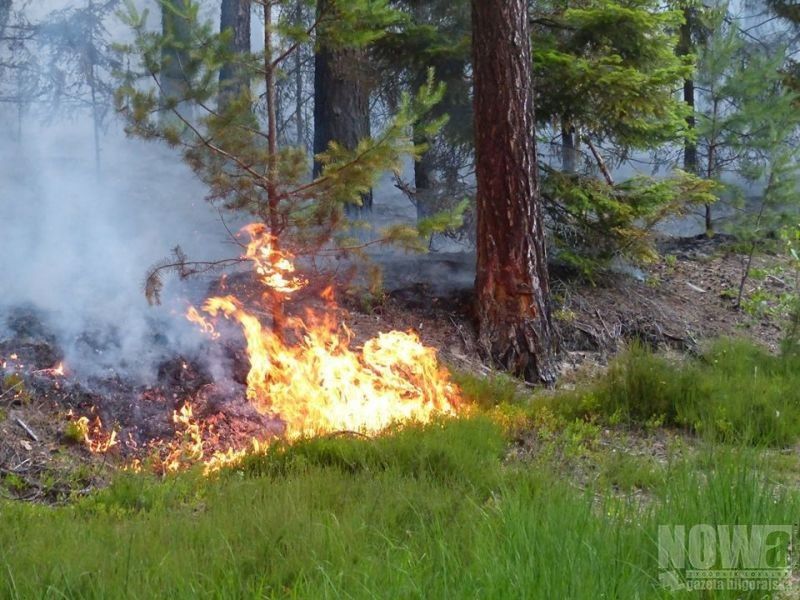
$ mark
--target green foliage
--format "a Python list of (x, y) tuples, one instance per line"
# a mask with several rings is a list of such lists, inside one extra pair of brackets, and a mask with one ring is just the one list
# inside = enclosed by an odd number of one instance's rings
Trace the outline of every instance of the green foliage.
[(699, 360), (685, 360), (678, 364), (635, 345), (623, 356), (613, 363), (606, 377), (588, 389), (569, 392), (548, 401), (546, 405), (571, 418), (600, 418), (644, 426), (655, 422), (692, 431), (716, 441), (732, 443), (783, 447), (797, 442), (800, 437), (800, 398), (795, 391), (800, 383), (800, 362), (795, 354), (772, 355), (745, 342), (728, 341), (718, 343)]
[(543, 139), (552, 132), (570, 136), (575, 146), (574, 153), (583, 165), (563, 163), (562, 168), (544, 167), (542, 190), (557, 249), (557, 257), (591, 277), (614, 256), (622, 255), (635, 261), (649, 261), (655, 258), (650, 229), (665, 217), (682, 213), (695, 204), (714, 201), (714, 186), (680, 170), (661, 178), (639, 176), (622, 182), (612, 182), (606, 160), (626, 160), (631, 150), (653, 151), (668, 143), (682, 142), (687, 133), (687, 107), (674, 93), (692, 73), (693, 57), (676, 53), (678, 27), (684, 18), (680, 10), (664, 10), (662, 3), (646, 0), (631, 3), (608, 0), (593, 0), (579, 4), (549, 3), (537, 5), (534, 15), (534, 66), (537, 121), (545, 133), (539, 136)]
[(716, 184), (678, 170), (671, 177), (659, 179), (639, 176), (612, 186), (602, 180), (547, 169), (542, 185), (542, 193), (545, 199), (545, 209), (553, 224), (554, 240), (559, 250), (558, 258), (576, 267), (590, 277), (614, 256), (621, 254), (635, 261), (648, 262), (657, 257), (650, 233), (653, 227), (667, 216), (683, 214), (692, 207), (714, 201)]
[(64, 429), (63, 435), (64, 441), (75, 444), (82, 444), (88, 435), (88, 424), (85, 420), (77, 419), (67, 423)]
[(467, 420), (450, 420), (425, 426), (413, 425), (398, 426), (368, 443), (357, 437), (349, 439), (346, 435), (310, 438), (288, 444), (273, 444), (262, 454), (249, 456), (233, 470), (223, 473), (223, 477), (240, 474), (250, 477), (258, 476), (283, 477), (293, 473), (303, 473), (322, 467), (351, 474), (388, 472), (408, 477), (439, 481), (444, 484), (489, 487), (496, 482), (492, 473), (492, 464), (503, 455), (504, 441), (496, 425), (485, 417)]
[(631, 455), (621, 451), (617, 451), (607, 456), (603, 462), (599, 476), (601, 482), (627, 492), (639, 489), (656, 489), (664, 484), (665, 470), (655, 459), (649, 456), (642, 457)]
[(462, 393), (463, 398), (470, 403), (485, 408), (491, 408), (497, 405), (512, 405), (520, 401), (520, 389), (521, 383), (513, 377), (500, 373), (485, 376), (479, 376), (464, 372), (453, 372), (453, 381), (458, 385)]
[(4, 399), (9, 403), (14, 402), (20, 404), (28, 404), (32, 401), (32, 396), (30, 392), (26, 387), (24, 378), (19, 373), (12, 373), (4, 377), (0, 386), (0, 392), (4, 394)]
[[(749, 241), (763, 236), (764, 230), (776, 230), (786, 210), (797, 213), (795, 144), (793, 138), (800, 121), (797, 110), (797, 96), (786, 84), (783, 70), (787, 62), (786, 48), (753, 44), (734, 22), (730, 22), (727, 6), (706, 11), (705, 17), (710, 35), (698, 52), (698, 68), (695, 76), (697, 88), (696, 136), (701, 159), (700, 169), (707, 178), (721, 181), (726, 175), (735, 174), (750, 183), (762, 183), (764, 188), (757, 211), (747, 211), (736, 229), (738, 235)], [(742, 192), (730, 184), (728, 194), (743, 196)]]
[[(384, 69), (379, 91), (389, 104), (405, 89), (417, 87), (424, 81), (426, 72), (431, 68), (435, 70), (438, 79), (445, 84), (445, 92), (441, 101), (430, 114), (432, 119), (448, 117), (438, 137), (436, 132), (417, 131), (418, 142), (427, 144), (429, 150), (438, 155), (447, 151), (441, 147), (442, 140), (451, 147), (472, 148), (472, 114), (470, 83), (467, 74), (471, 56), (471, 28), (469, 3), (464, 0), (449, 2), (441, 0), (423, 2), (418, 0), (400, 0), (394, 3), (405, 16), (400, 27), (392, 28), (374, 47), (375, 55)], [(445, 156), (438, 156), (433, 161), (441, 165), (449, 162)]]
[(678, 139), (685, 128), (686, 107), (672, 93), (691, 72), (692, 61), (675, 53), (677, 27), (683, 18), (679, 11), (663, 9), (663, 4), (649, 0), (626, 3), (609, 0), (593, 0), (579, 5), (556, 3), (537, 6), (537, 26), (534, 32), (534, 67), (537, 95), (537, 119), (541, 124), (564, 123), (576, 129), (580, 135), (609, 141), (623, 148), (650, 149), (661, 143)]
[[(387, 0), (323, 0), (323, 13), (319, 19), (317, 27), (318, 39), (323, 39), (327, 48), (354, 47), (364, 47), (373, 43), (385, 36), (388, 29), (394, 28), (403, 22), (403, 14), (392, 8)], [(291, 34), (292, 30), (284, 31), (284, 33)], [(300, 41), (306, 32), (301, 32)]]
[[(656, 530), (662, 524), (737, 523), (791, 523), (800, 506), (796, 489), (773, 482), (776, 463), (746, 452), (716, 447), (693, 457), (659, 464), (629, 456), (600, 456), (598, 477), (587, 482), (584, 492), (553, 466), (502, 459), (498, 429), (481, 418), (410, 431), (401, 430), (383, 440), (338, 439), (301, 442), (296, 449), (284, 448), (261, 460), (251, 471), (204, 480), (191, 473), (160, 482), (142, 474), (124, 473), (107, 489), (70, 506), (50, 507), (0, 501), (0, 594), (11, 597), (63, 596), (77, 598), (140, 597), (357, 597), (460, 598), (485, 596), (520, 597), (532, 590), (546, 598), (682, 597), (659, 587)], [(649, 492), (646, 497), (621, 496), (619, 490), (643, 488)], [(718, 597), (742, 598), (738, 590)], [(576, 429), (567, 435), (586, 437)]]
[[(399, 170), (403, 155), (418, 156), (423, 147), (414, 142), (411, 130), (441, 100), (445, 87), (434, 82), (432, 70), (428, 72), (413, 95), (406, 93), (399, 99), (396, 111), (376, 136), (362, 140), (351, 150), (334, 143), (314, 159), (322, 166), (320, 175), (309, 182), (310, 163), (303, 149), (288, 147), (272, 148), (277, 134), (270, 129), (269, 119), (253, 108), (255, 99), (249, 89), (217, 103), (220, 94), (219, 67), (233, 59), (228, 43), (229, 32), (218, 34), (211, 24), (198, 21), (198, 3), (186, 2), (184, 10), (177, 15), (186, 31), (180, 36), (156, 32), (147, 27), (147, 11), (139, 13), (130, 2), (125, 18), (134, 33), (133, 43), (120, 47), (132, 66), (121, 75), (116, 104), (128, 121), (128, 132), (146, 139), (160, 139), (181, 150), (184, 159), (209, 189), (209, 200), (231, 210), (246, 211), (265, 223), (280, 247), (308, 255), (337, 239), (337, 232), (346, 230), (342, 208), (346, 204), (357, 204), (385, 170)], [(398, 16), (385, 2), (360, 1), (326, 3), (316, 33), (335, 45), (357, 46), (372, 43), (385, 32), (377, 24), (392, 25)], [(265, 82), (264, 63), (275, 78), (280, 77), (282, 64), (308, 36), (280, 23), (270, 33), (288, 36), (275, 42), (260, 55), (237, 60), (244, 80)], [(426, 223), (421, 233), (396, 228), (384, 231), (381, 241), (419, 247), (419, 239), (437, 228), (452, 226), (452, 218)], [(180, 85), (175, 86), (168, 62), (180, 58)], [(152, 280), (164, 264), (156, 266), (147, 285), (156, 301), (159, 284)], [(166, 261), (183, 275), (188, 272), (185, 260)], [(433, 118), (425, 126), (431, 133), (443, 123), (443, 118)], [(283, 52), (277, 44), (288, 45)]]

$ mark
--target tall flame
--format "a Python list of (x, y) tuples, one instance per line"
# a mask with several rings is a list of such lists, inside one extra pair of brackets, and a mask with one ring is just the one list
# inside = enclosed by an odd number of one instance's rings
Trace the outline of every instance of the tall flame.
[[(331, 311), (321, 315), (309, 310), (305, 318), (288, 317), (283, 327), (294, 332), (298, 342), (290, 345), (280, 334), (267, 327), (233, 295), (208, 298), (201, 309), (212, 317), (224, 316), (239, 323), (245, 336), (250, 366), (247, 382), (247, 397), (260, 412), (275, 415), (286, 423), (286, 436), (290, 438), (341, 430), (377, 432), (393, 422), (411, 420), (427, 422), (436, 414), (454, 414), (458, 404), (458, 394), (446, 370), (439, 365), (435, 350), (422, 344), (415, 333), (390, 331), (367, 341), (360, 349), (350, 349), (351, 331), (336, 322)], [(253, 262), (262, 284), (274, 294), (287, 296), (307, 285), (306, 280), (296, 275), (292, 254), (275, 250), (274, 239), (262, 225), (250, 225), (244, 229), (251, 237), (245, 256)], [(216, 334), (212, 323), (190, 307), (187, 317), (211, 335)], [(325, 290), (323, 297), (332, 305), (332, 290)]]

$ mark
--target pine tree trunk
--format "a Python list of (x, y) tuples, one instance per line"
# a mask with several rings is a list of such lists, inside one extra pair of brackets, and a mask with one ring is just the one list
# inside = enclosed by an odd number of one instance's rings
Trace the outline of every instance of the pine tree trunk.
[[(183, 100), (187, 92), (186, 74), (184, 69), (188, 62), (188, 51), (180, 46), (188, 44), (189, 38), (189, 23), (183, 16), (187, 10), (188, 0), (164, 0), (162, 7), (162, 34), (175, 40), (175, 44), (169, 44), (162, 49), (161, 101), (164, 104)], [(165, 113), (165, 118), (173, 118), (169, 113)]]
[[(240, 55), (251, 53), (251, 0), (222, 0), (220, 18), (220, 31), (231, 30), (231, 38), (229, 42), (229, 50), (235, 54)], [(220, 70), (220, 94), (219, 103), (223, 106), (227, 98), (241, 94), (243, 90), (248, 89), (250, 85), (250, 81), (245, 69), (233, 63), (225, 63)]]
[[(679, 56), (687, 56), (693, 52), (692, 33), (694, 14), (691, 7), (686, 6), (683, 10), (684, 22), (681, 26), (680, 31), (680, 37), (677, 52)], [(694, 80), (690, 78), (684, 80), (683, 93), (684, 101), (691, 110), (690, 114), (686, 116), (687, 127), (690, 132), (695, 128), (695, 99)], [(683, 167), (688, 173), (697, 174), (698, 166), (696, 143), (692, 140), (687, 138), (684, 143), (684, 154)]]
[[(282, 247), (281, 241), (282, 227), (281, 217), (279, 207), (280, 199), (277, 186), (278, 168), (277, 156), (278, 148), (277, 144), (276, 77), (275, 68), (273, 64), (273, 3), (269, 1), (264, 4), (264, 81), (266, 93), (268, 161), (266, 167), (268, 206), (264, 221), (268, 224), (269, 230), (273, 238), (273, 260), (277, 260)], [(274, 291), (272, 295), (272, 307), (271, 311), (273, 330), (276, 336), (282, 337), (285, 323), (284, 302), (281, 294)]]
[[(306, 143), (305, 132), (306, 127), (305, 123), (303, 103), (304, 83), (304, 79), (302, 69), (302, 55), (300, 47), (295, 50), (294, 64), (295, 70), (295, 111), (296, 133), (296, 144), (298, 148), (307, 149)], [(302, 24), (302, 3), (298, 0), (296, 11), (296, 25)]]
[[(364, 77), (363, 68), (366, 63), (366, 55), (364, 49), (346, 48), (331, 48), (326, 46), (325, 38), (318, 40), (318, 47), (315, 58), (314, 99), (314, 155), (324, 152), (332, 140), (347, 149), (354, 149), (359, 141), (370, 136), (369, 89)], [(349, 205), (345, 208), (350, 216), (357, 216), (372, 209), (372, 192), (362, 196), (362, 207)], [(330, 0), (319, 0), (317, 7), (318, 18), (331, 10)], [(315, 162), (314, 171), (315, 176), (319, 174), (321, 166)]]
[[(433, 163), (433, 154), (429, 151), (425, 151), (414, 164), (415, 195), (414, 198), (416, 203), (417, 215), (418, 220), (430, 216), (435, 212), (434, 201), (435, 171)], [(415, 128), (414, 137), (414, 142), (417, 144), (428, 143), (428, 140)]]
[(566, 173), (572, 174), (576, 172), (576, 148), (574, 128), (568, 121), (564, 120), (561, 125), (561, 135), (562, 143), (561, 147), (562, 171)]
[(555, 336), (550, 318), (548, 273), (540, 201), (535, 140), (530, 38), (525, 0), (472, 0), (475, 135), (476, 142), (477, 210), (478, 217), (476, 289), (480, 346), (484, 353), (500, 366), (528, 380), (552, 384), (555, 379), (554, 356)]

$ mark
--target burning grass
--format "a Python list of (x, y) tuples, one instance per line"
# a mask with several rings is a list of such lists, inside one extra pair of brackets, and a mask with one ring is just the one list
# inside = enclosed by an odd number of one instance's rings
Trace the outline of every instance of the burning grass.
[[(199, 310), (191, 305), (185, 314), (222, 352), (234, 357), (234, 372), (246, 366), (246, 376), (226, 382), (215, 381), (199, 356), (194, 361), (177, 356), (160, 364), (157, 384), (144, 387), (114, 375), (87, 383), (73, 379), (58, 352), (50, 351), (49, 339), (39, 328), (35, 315), (24, 314), (15, 320), (24, 334), (2, 347), (24, 347), (30, 360), (22, 361), (14, 353), (2, 362), (2, 371), (34, 386), (40, 395), (57, 398), (65, 439), (82, 443), (92, 454), (108, 456), (113, 463), (125, 463), (129, 469), (174, 473), (202, 463), (207, 474), (238, 461), (248, 452), (257, 454), (276, 440), (340, 433), (374, 435), (400, 422), (428, 422), (438, 417), (456, 415), (460, 405), (460, 393), (432, 347), (425, 346), (413, 331), (387, 330), (356, 344), (329, 286), (310, 302), (309, 279), (296, 271), (292, 254), (276, 249), (272, 238), (262, 226), (252, 225), (243, 230), (250, 240), (243, 258), (251, 263), (259, 288), (256, 298), (239, 298), (221, 282), (226, 294), (208, 298)], [(241, 328), (242, 345), (220, 321), (230, 321)], [(306, 298), (288, 310), (296, 292), (304, 291)]]
[[(375, 433), (398, 421), (426, 422), (437, 415), (456, 413), (459, 397), (447, 371), (439, 365), (435, 350), (423, 345), (413, 332), (388, 331), (366, 341), (360, 349), (351, 349), (352, 332), (336, 319), (337, 311), (332, 288), (326, 288), (320, 295), (325, 304), (321, 313), (308, 308), (303, 316), (286, 317), (283, 312), (286, 299), (309, 283), (296, 273), (292, 255), (275, 249), (274, 240), (262, 225), (250, 225), (244, 229), (250, 238), (245, 257), (251, 261), (264, 289), (263, 300), (271, 308), (272, 324), (265, 328), (256, 314), (233, 295), (208, 298), (202, 310), (212, 318), (221, 316), (239, 323), (245, 337), (250, 368), (247, 377), (247, 399), (261, 412), (277, 416), (285, 425), (285, 437), (292, 438), (344, 430)], [(216, 336), (216, 327), (192, 307), (186, 316), (212, 336)]]

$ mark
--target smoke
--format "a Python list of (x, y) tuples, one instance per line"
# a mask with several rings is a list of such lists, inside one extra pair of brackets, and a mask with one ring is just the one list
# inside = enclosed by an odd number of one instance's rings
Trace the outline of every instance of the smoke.
[(28, 125), (20, 141), (0, 143), (0, 254), (2, 261), (3, 292), (0, 296), (0, 321), (7, 321), (22, 307), (33, 310), (65, 354), (66, 364), (75, 374), (86, 377), (119, 373), (146, 383), (154, 377), (156, 365), (167, 356), (200, 351), (205, 339), (182, 317), (188, 303), (202, 300), (208, 281), (168, 281), (161, 306), (149, 307), (141, 288), (147, 269), (179, 244), (192, 257), (207, 259), (235, 256), (238, 249), (231, 243), (216, 211), (204, 201), (204, 189), (175, 153), (156, 144), (126, 138), (117, 128), (102, 138), (101, 168), (96, 170), (90, 123), (78, 120), (52, 127)]

